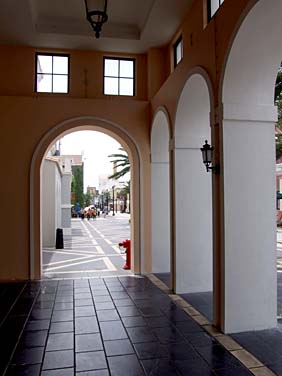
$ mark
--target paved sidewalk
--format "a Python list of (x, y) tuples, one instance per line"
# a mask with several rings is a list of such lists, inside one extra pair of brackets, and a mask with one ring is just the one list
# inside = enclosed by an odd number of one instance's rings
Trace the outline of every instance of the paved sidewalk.
[(64, 249), (47, 248), (43, 249), (43, 278), (73, 278), (90, 277), (107, 276), (128, 275), (132, 272), (123, 269), (125, 262), (125, 255), (119, 248), (118, 243), (130, 237), (130, 232), (129, 215), (119, 213), (115, 216), (109, 215), (105, 218), (101, 216), (95, 219), (72, 219), (72, 227), (64, 237)]

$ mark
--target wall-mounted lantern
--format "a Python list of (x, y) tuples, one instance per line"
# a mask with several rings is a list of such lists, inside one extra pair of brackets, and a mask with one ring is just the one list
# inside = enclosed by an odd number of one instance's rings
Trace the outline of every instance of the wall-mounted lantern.
[(207, 172), (211, 171), (216, 174), (219, 173), (219, 166), (217, 165), (212, 166), (213, 155), (214, 147), (212, 147), (209, 145), (207, 140), (205, 140), (205, 143), (201, 149), (200, 149), (202, 153), (203, 163), (205, 164)]

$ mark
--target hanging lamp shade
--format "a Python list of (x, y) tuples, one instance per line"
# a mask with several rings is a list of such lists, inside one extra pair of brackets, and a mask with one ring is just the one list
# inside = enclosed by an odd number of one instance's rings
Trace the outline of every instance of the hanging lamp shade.
[(85, 4), (86, 12), (86, 17), (89, 22), (91, 25), (95, 33), (96, 38), (99, 38), (101, 33), (102, 25), (108, 20), (107, 11), (107, 0), (84, 0)]

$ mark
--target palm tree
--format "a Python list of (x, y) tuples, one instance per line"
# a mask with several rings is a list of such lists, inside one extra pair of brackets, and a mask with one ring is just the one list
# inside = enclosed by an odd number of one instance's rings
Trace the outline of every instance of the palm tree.
[(116, 168), (120, 168), (121, 166), (121, 170), (118, 171), (113, 173), (110, 177), (109, 175), (109, 179), (118, 179), (123, 176), (129, 172), (130, 172), (130, 165), (129, 158), (127, 154), (123, 148), (122, 147), (118, 149), (122, 151), (125, 153), (122, 153), (112, 154), (107, 157), (111, 158), (115, 158), (116, 159), (109, 161), (112, 163), (113, 163)]

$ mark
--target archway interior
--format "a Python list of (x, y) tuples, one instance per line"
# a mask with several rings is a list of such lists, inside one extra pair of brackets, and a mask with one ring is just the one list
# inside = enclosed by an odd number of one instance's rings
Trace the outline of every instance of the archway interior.
[[(120, 168), (114, 168), (110, 160), (122, 158), (118, 157), (107, 158), (109, 154), (125, 154), (124, 161), (130, 161), (125, 149), (129, 149), (125, 144), (121, 152), (121, 144), (103, 132), (83, 131), (69, 130), (62, 135), (67, 137), (63, 139), (61, 134), (47, 150), (41, 164), (41, 208), (42, 274), (43, 278), (73, 278), (124, 275), (132, 274), (130, 270), (124, 270), (123, 267), (126, 263), (126, 255), (122, 254), (117, 244), (126, 239), (130, 239), (130, 213), (126, 209), (130, 207), (130, 191), (126, 196), (126, 203), (123, 195), (125, 184), (114, 178), (108, 180), (108, 176), (120, 170)], [(101, 192), (98, 197), (96, 192), (92, 192), (91, 198), (91, 189), (86, 190), (87, 183), (95, 181), (96, 189), (101, 184)], [(80, 184), (75, 200), (71, 206), (71, 195), (74, 187)], [(62, 153), (58, 146), (58, 139), (62, 140)], [(130, 174), (128, 173), (124, 177), (130, 180)], [(100, 172), (94, 176), (95, 169)], [(100, 151), (95, 153), (94, 148)], [(69, 151), (64, 153), (64, 149)]]
[(184, 87), (178, 103), (175, 126), (175, 219), (176, 265), (176, 293), (189, 294), (191, 299), (194, 293), (207, 293), (205, 305), (204, 312), (209, 318), (212, 314), (212, 239), (212, 195), (211, 174), (207, 173), (202, 161), (200, 149), (205, 140), (210, 140), (211, 136), (210, 127), (210, 98), (208, 86), (202, 75), (194, 74), (189, 78)]
[(170, 200), (170, 180), (169, 176), (170, 172), (169, 157), (169, 126), (168, 119), (165, 113), (159, 110), (156, 115), (153, 122), (151, 134), (151, 205), (152, 227), (152, 272), (156, 274), (165, 281), (168, 286), (170, 285), (170, 243), (171, 245), (170, 232), (171, 209)]
[(231, 48), (226, 65), (222, 86), (222, 141), (223, 145), (222, 166), (224, 193), (223, 207), (224, 255), (224, 268), (222, 272), (223, 290), (223, 301), (222, 310), (223, 316), (222, 329), (226, 332), (236, 332), (271, 328), (276, 325), (276, 281), (275, 208), (275, 138), (274, 131), (277, 118), (277, 112), (274, 104), (274, 89), (278, 68), (281, 62), (282, 50), (281, 34), (282, 26), (281, 16), (282, 4), (280, 0), (274, 0), (270, 3), (266, 0), (260, 0), (255, 4), (241, 24)]

